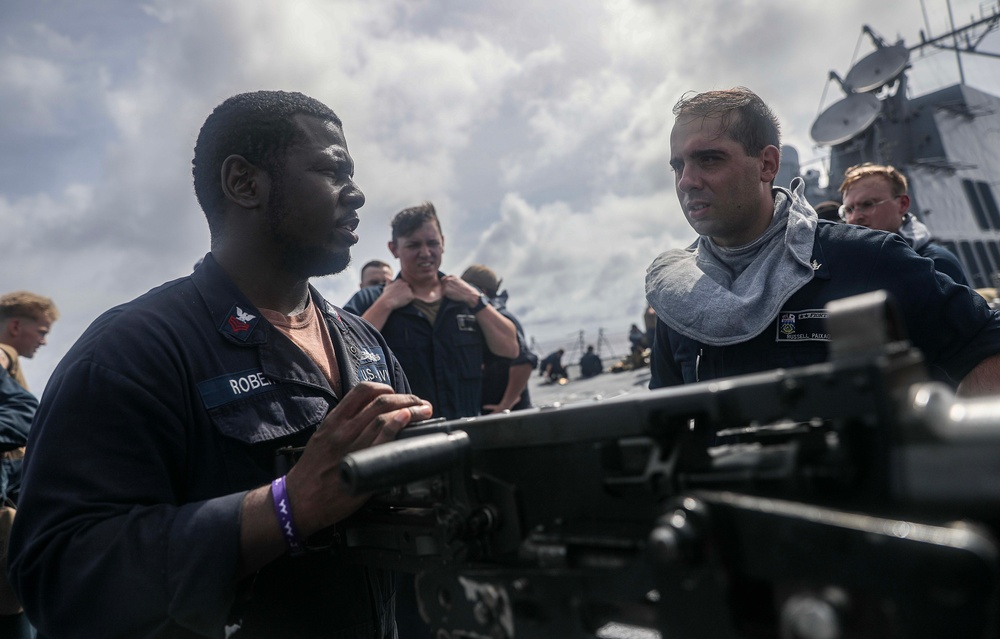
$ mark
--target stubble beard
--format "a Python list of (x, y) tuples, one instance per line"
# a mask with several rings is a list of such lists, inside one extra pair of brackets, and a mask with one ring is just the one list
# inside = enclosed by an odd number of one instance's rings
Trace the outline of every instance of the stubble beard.
[(288, 237), (281, 227), (286, 216), (283, 185), (279, 177), (269, 195), (268, 208), (268, 224), (271, 232), (280, 249), (281, 261), (283, 268), (301, 278), (319, 277), (341, 273), (350, 265), (352, 257), (349, 247), (339, 251), (333, 251), (317, 246), (306, 246)]

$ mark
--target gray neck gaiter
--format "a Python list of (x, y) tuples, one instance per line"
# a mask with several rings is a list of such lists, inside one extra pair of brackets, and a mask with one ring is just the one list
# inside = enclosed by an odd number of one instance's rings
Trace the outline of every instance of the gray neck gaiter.
[(744, 342), (761, 333), (775, 318), (782, 305), (815, 275), (811, 259), (818, 219), (815, 212), (804, 198), (802, 180), (792, 181), (792, 191), (779, 188), (774, 189), (775, 212), (770, 226), (761, 236), (746, 246), (728, 249), (715, 245), (707, 236), (700, 236), (694, 244), (686, 249), (672, 249), (658, 256), (647, 270), (646, 285), (647, 300), (656, 312), (658, 318), (682, 335), (709, 345), (724, 346)]

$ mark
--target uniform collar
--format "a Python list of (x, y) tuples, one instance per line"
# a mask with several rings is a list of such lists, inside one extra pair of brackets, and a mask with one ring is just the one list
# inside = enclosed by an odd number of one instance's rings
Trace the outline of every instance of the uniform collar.
[(310, 283), (309, 290), (312, 303), (318, 307), (330, 327), (336, 326), (341, 335), (348, 336), (349, 332), (341, 314), (341, 310), (328, 301)]
[(239, 289), (214, 258), (213, 254), (207, 253), (200, 266), (191, 274), (191, 279), (208, 309), (215, 327), (225, 338), (236, 343), (247, 344), (266, 344), (269, 324), (262, 319), (260, 312)]

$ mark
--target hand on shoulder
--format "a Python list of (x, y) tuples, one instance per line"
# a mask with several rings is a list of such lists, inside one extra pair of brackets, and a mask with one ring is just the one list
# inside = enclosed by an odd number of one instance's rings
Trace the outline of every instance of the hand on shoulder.
[(389, 304), (393, 310), (403, 307), (412, 302), (415, 297), (413, 290), (409, 283), (402, 279), (397, 279), (389, 282), (385, 285), (379, 299)]
[(480, 294), (479, 290), (474, 287), (460, 278), (453, 275), (447, 275), (441, 278), (442, 290), (442, 294), (449, 299), (465, 303), (471, 307), (475, 305), (479, 298)]

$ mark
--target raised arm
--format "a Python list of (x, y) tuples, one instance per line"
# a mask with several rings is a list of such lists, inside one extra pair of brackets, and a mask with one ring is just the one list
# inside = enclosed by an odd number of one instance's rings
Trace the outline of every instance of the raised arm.
[(453, 300), (462, 302), (474, 310), (476, 319), (482, 331), (488, 348), (498, 356), (512, 359), (518, 356), (519, 350), (515, 325), (489, 304), (480, 305), (480, 291), (460, 278), (452, 275), (448, 275), (441, 278), (442, 290), (445, 297)]
[[(381, 331), (392, 312), (397, 309), (407, 305), (415, 298), (411, 287), (405, 280), (397, 279), (385, 284), (380, 296), (364, 311), (360, 315), (377, 329)], [(353, 310), (348, 306), (346, 310)]]

